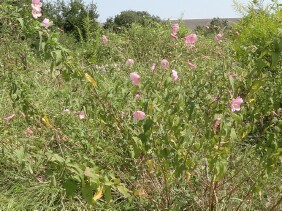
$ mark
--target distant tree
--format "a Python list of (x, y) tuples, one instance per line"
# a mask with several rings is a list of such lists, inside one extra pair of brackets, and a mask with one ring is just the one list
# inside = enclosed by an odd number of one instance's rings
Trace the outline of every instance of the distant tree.
[(120, 13), (121, 14), (115, 16), (115, 18), (108, 18), (104, 26), (105, 29), (112, 29), (116, 31), (118, 31), (119, 28), (123, 27), (127, 28), (131, 27), (132, 23), (137, 23), (143, 26), (148, 26), (153, 24), (156, 22), (161, 22), (161, 19), (157, 16), (153, 16), (148, 13), (149, 12), (143, 11), (137, 11), (127, 10), (129, 11), (124, 11)]
[(55, 25), (62, 29), (67, 33), (73, 33), (77, 39), (88, 39), (89, 33), (94, 31), (98, 26), (97, 17), (98, 19), (97, 6), (93, 2), (87, 5), (81, 0), (72, 0), (66, 4), (64, 0), (58, 0), (55, 2), (49, 2), (45, 3), (43, 9), (44, 15), (53, 21)]
[(213, 18), (209, 25), (209, 31), (216, 33), (221, 32), (219, 31), (224, 30), (230, 28), (230, 27), (227, 20), (223, 19), (221, 19), (217, 17), (218, 18)]
[(208, 26), (197, 26), (195, 30), (197, 32), (205, 35), (219, 33), (219, 32), (231, 29), (231, 27), (226, 19), (221, 19), (217, 17), (212, 19)]

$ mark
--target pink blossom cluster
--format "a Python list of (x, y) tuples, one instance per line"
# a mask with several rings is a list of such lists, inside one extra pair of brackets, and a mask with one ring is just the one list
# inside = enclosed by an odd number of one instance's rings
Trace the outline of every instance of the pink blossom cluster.
[(214, 39), (218, 42), (220, 42), (218, 43), (222, 42), (222, 35), (223, 34), (219, 33), (215, 35)]
[(32, 9), (32, 15), (36, 20), (37, 18), (42, 16), (42, 10), (41, 12), (42, 2), (39, 0), (32, 0), (32, 5), (31, 3)]
[(106, 35), (102, 35), (102, 40), (103, 44), (107, 44), (108, 42), (108, 37)]
[(198, 39), (197, 35), (192, 33), (193, 34), (190, 34), (186, 36), (185, 36), (184, 40), (185, 38), (185, 42), (191, 50), (192, 49), (195, 47), (195, 43), (196, 43)]
[(178, 30), (179, 32), (179, 28), (180, 28), (178, 23), (176, 23), (172, 25), (172, 33), (170, 35), (171, 37), (177, 40), (178, 39), (177, 34)]
[[(39, 0), (32, 0), (32, 5), (31, 3), (32, 9), (32, 14), (33, 18), (37, 19), (38, 18), (42, 16), (42, 2)], [(48, 29), (48, 28), (50, 25), (51, 24), (49, 19), (48, 18), (44, 18), (43, 22), (42, 20), (42, 25), (46, 28), (44, 29)]]

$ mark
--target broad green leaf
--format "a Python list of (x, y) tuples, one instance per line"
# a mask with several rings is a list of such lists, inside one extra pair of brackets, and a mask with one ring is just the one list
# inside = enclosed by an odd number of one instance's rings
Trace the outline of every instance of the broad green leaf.
[(273, 52), (272, 55), (272, 62), (271, 67), (273, 68), (277, 66), (279, 62), (280, 54), (280, 52)]
[(56, 161), (60, 163), (64, 163), (65, 162), (64, 158), (57, 154), (53, 154), (52, 159), (51, 157), (52, 161)]
[(17, 158), (18, 162), (18, 163), (22, 163), (23, 160), (25, 156), (24, 149), (23, 147), (20, 147), (20, 149), (15, 150), (15, 154)]
[(55, 55), (54, 57), (53, 55), (53, 59), (55, 59), (55, 65), (57, 66), (61, 63), (63, 59), (62, 52), (61, 50), (56, 50), (52, 52), (52, 55), (56, 54)]
[(130, 196), (129, 191), (124, 185), (121, 185), (117, 186), (118, 191), (126, 198), (128, 198)]
[(65, 188), (67, 196), (72, 196), (76, 190), (77, 190), (78, 186), (77, 182), (71, 179), (67, 179), (63, 185), (64, 189)]
[(93, 195), (92, 188), (90, 186), (84, 185), (83, 185), (81, 189), (82, 195), (84, 199), (85, 199), (88, 204), (93, 204)]
[(258, 90), (262, 88), (265, 83), (265, 81), (261, 80), (255, 80), (252, 84), (251, 91), (250, 89), (249, 95), (251, 95), (255, 94)]
[(104, 187), (104, 197), (106, 201), (106, 202), (110, 202), (112, 198), (111, 189), (111, 187), (106, 185)]
[(215, 170), (216, 175), (215, 176), (215, 180), (218, 181), (223, 178), (225, 173), (227, 169), (227, 162), (224, 160), (219, 160), (221, 161), (217, 161), (215, 165), (215, 168), (216, 172)]
[(17, 19), (19, 22), (22, 28), (24, 28), (24, 23), (23, 18), (17, 18)]
[(153, 121), (151, 119), (147, 118), (145, 121), (145, 122), (143, 126), (144, 132), (145, 134), (147, 130), (151, 129), (152, 125), (153, 125)]
[(229, 77), (229, 81), (232, 89), (233, 94), (235, 94), (235, 90), (234, 79), (233, 77)]
[(237, 122), (241, 122), (242, 121), (242, 117), (240, 115), (236, 114), (233, 112), (231, 112), (231, 116), (233, 119), (234, 120)]
[(233, 141), (237, 141), (238, 139), (236, 132), (234, 128), (231, 128), (230, 136), (232, 140)]

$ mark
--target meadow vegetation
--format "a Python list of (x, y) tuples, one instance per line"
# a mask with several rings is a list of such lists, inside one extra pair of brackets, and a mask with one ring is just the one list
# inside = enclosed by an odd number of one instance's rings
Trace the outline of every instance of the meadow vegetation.
[[(239, 23), (231, 28), (223, 24), (218, 26), (213, 21), (211, 30), (193, 32), (181, 23), (175, 24), (150, 16), (144, 21), (130, 22), (130, 26), (102, 27), (96, 21), (97, 16), (95, 4), (87, 6), (80, 1), (72, 1), (70, 5), (44, 5), (40, 0), (26, 1), (3, 0), (0, 5), (0, 82), (1, 86), (0, 113), (0, 210), (177, 210), (282, 210), (282, 56), (282, 18), (281, 5), (275, 2), (265, 7), (255, 1), (245, 8), (237, 4), (238, 8), (245, 11), (245, 15)], [(66, 10), (57, 14), (54, 6)], [(75, 12), (80, 11), (79, 20), (75, 19)], [(80, 10), (70, 9), (78, 5)]]

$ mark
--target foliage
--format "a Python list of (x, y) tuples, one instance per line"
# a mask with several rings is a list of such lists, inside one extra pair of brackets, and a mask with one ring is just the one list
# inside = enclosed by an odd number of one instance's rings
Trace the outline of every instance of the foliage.
[(230, 23), (229, 25), (228, 20), (224, 19), (221, 19), (217, 17), (212, 19), (208, 26), (197, 26), (195, 31), (198, 33), (203, 34), (206, 36), (211, 34), (214, 35), (218, 33), (222, 33), (224, 31), (229, 31), (231, 28)]
[[(236, 57), (242, 62), (248, 64), (250, 59), (254, 59), (254, 62), (257, 63), (256, 67), (260, 69), (269, 66), (274, 62), (274, 66), (280, 62), (275, 58), (279, 58), (279, 55), (272, 57), (271, 52), (275, 52), (279, 54), (279, 46), (281, 34), (281, 29), (280, 24), (282, 15), (279, 6), (275, 9), (274, 8), (275, 5), (266, 7), (259, 10), (255, 9), (257, 5), (253, 5), (250, 9), (248, 15), (243, 18), (238, 26), (233, 29), (241, 35), (239, 36), (234, 36), (235, 39), (234, 46), (236, 53)], [(271, 13), (271, 8), (275, 10)], [(266, 49), (269, 49), (269, 52), (266, 52)], [(249, 57), (251, 52), (251, 58)], [(275, 48), (278, 47), (278, 49)]]
[(58, 0), (55, 2), (49, 2), (45, 4), (43, 8), (46, 16), (53, 20), (54, 24), (56, 25), (67, 33), (73, 33), (77, 39), (81, 41), (84, 40), (89, 41), (90, 37), (98, 27), (97, 17), (98, 19), (97, 6), (93, 2), (88, 5), (85, 5), (82, 0), (72, 0), (66, 3), (66, 2), (62, 0)]
[(144, 11), (138, 11), (126, 10), (128, 11), (123, 11), (118, 15), (115, 16), (115, 18), (108, 18), (104, 26), (105, 29), (112, 29), (115, 31), (119, 31), (121, 27), (130, 28), (133, 23), (137, 23), (141, 25), (142, 26), (146, 26), (148, 27), (155, 24), (156, 23), (160, 23), (161, 21), (161, 19), (159, 17), (150, 15), (148, 12)]
[(234, 29), (234, 31), (240, 32), (234, 35), (232, 45), (234, 49), (235, 58), (242, 63), (246, 67), (241, 72), (247, 80), (239, 85), (241, 90), (246, 95), (249, 100), (250, 104), (253, 108), (248, 120), (257, 122), (256, 125), (249, 125), (246, 128), (250, 135), (257, 134), (258, 138), (253, 137), (252, 141), (257, 144), (258, 149), (262, 155), (266, 157), (266, 163), (268, 171), (270, 171), (272, 163), (276, 163), (279, 158), (271, 154), (270, 158), (268, 153), (278, 150), (282, 145), (281, 140), (275, 139), (276, 133), (281, 133), (279, 127), (279, 121), (282, 104), (281, 92), (282, 82), (281, 74), (282, 50), (282, 29), (279, 23), (281, 20), (281, 9), (278, 3), (274, 3), (264, 8), (259, 2), (255, 1), (249, 8), (249, 12)]
[[(191, 32), (180, 24), (180, 29), (177, 33), (178, 39), (171, 38), (171, 25), (159, 24), (149, 28), (136, 23), (118, 33), (104, 32), (102, 28), (94, 32), (97, 39), (77, 44), (70, 49), (67, 40), (73, 40), (68, 35), (55, 32), (55, 26), (45, 29), (40, 22), (22, 14), (19, 7), (5, 3), (0, 5), (1, 13), (0, 51), (5, 53), (0, 56), (1, 107), (0, 132), (0, 186), (0, 209), (9, 210), (29, 209), (60, 210), (247, 210), (279, 210), (281, 206), (281, 139), (282, 112), (281, 107), (281, 61), (259, 68), (256, 63), (258, 58), (254, 52), (249, 52), (247, 61), (238, 59), (240, 52), (237, 47), (241, 37), (230, 40), (227, 36), (220, 43), (209, 37), (199, 36), (195, 45), (186, 45), (184, 37)], [(260, 49), (267, 54), (280, 51), (280, 35), (277, 31), (270, 40), (271, 48)], [(144, 119), (138, 121), (133, 115), (137, 110), (145, 113)], [(134, 86), (131, 80), (130, 73), (141, 77)], [(243, 100), (241, 107), (233, 101), (240, 96)], [(169, 60), (169, 68), (163, 67), (163, 59)], [(172, 69), (177, 72), (179, 79), (172, 78)], [(248, 39), (252, 40), (257, 34), (248, 34)], [(101, 35), (106, 35), (109, 41), (103, 42)], [(134, 63), (125, 62), (130, 58)], [(231, 107), (238, 109), (232, 112)], [(155, 69), (150, 68), (155, 63)]]

